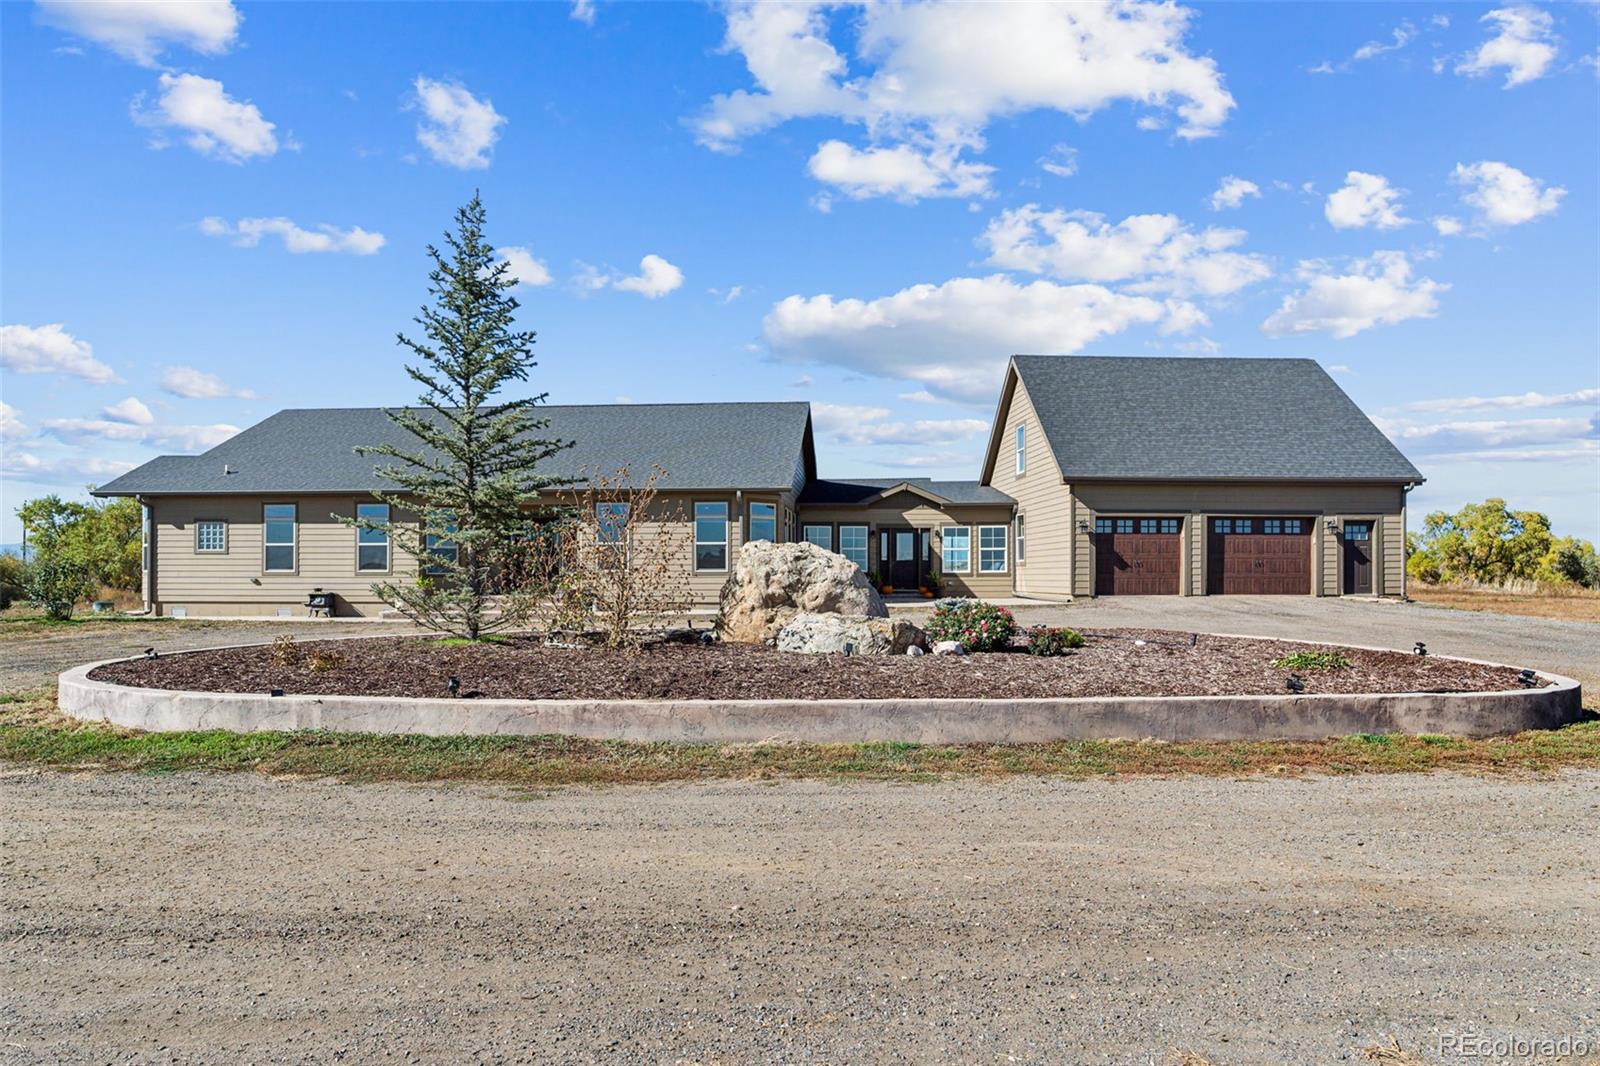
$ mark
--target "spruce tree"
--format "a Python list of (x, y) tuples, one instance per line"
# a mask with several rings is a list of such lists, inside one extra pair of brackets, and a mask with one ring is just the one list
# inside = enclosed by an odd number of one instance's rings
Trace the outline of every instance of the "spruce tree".
[(357, 448), (358, 453), (392, 460), (375, 472), (397, 488), (374, 494), (390, 506), (388, 520), (350, 519), (357, 528), (386, 532), (397, 557), (418, 560), (416, 578), (374, 584), (374, 591), (420, 625), (470, 639), (519, 623), (531, 607), (527, 590), (505, 587), (501, 580), (536, 521), (527, 510), (554, 479), (538, 475), (536, 465), (572, 444), (543, 436), (550, 424), (535, 411), (548, 394), (509, 399), (498, 396), (507, 385), (529, 378), (535, 333), (516, 329), (513, 316), (520, 303), (508, 292), (516, 283), (484, 238), (485, 209), (477, 193), (456, 215), (454, 232), (445, 233), (446, 252), (429, 244), (431, 306), (424, 306), (415, 320), (422, 330), (422, 341), (398, 334), (398, 342), (421, 360), (405, 370), (423, 389), (417, 408), (386, 410), (387, 417), (415, 441), (408, 446), (389, 443)]

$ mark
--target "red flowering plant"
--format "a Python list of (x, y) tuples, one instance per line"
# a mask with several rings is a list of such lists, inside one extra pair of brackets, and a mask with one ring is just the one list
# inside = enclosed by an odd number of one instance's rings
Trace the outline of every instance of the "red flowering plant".
[(936, 601), (933, 614), (925, 629), (930, 639), (936, 641), (953, 640), (959, 642), (968, 652), (988, 652), (1008, 650), (1018, 629), (1014, 616), (1008, 609), (977, 600), (952, 598)]

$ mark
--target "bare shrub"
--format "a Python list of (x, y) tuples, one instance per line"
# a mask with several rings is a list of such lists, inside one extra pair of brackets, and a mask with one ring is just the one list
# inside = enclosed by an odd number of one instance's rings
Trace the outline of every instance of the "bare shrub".
[(306, 661), (310, 670), (314, 672), (322, 672), (343, 667), (346, 662), (345, 656), (340, 652), (330, 649), (321, 649), (311, 653)]
[(293, 667), (299, 665), (303, 656), (303, 650), (296, 642), (293, 636), (288, 633), (275, 638), (272, 642), (270, 652), (273, 662), (279, 666), (286, 667)]

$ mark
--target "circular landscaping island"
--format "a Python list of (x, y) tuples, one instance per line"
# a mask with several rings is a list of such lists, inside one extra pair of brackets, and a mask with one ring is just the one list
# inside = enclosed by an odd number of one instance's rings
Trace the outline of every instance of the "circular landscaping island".
[(1017, 742), (1079, 738), (1308, 739), (1363, 731), (1487, 735), (1563, 725), (1581, 714), (1577, 683), (1548, 674), (1524, 675), (1515, 667), (1378, 650), (1163, 631), (1088, 630), (1084, 645), (1063, 655), (1035, 656), (1021, 643), (1009, 650), (965, 655), (850, 656), (789, 654), (763, 645), (704, 643), (692, 635), (650, 643), (634, 654), (594, 647), (556, 647), (528, 637), (473, 645), (424, 637), (319, 641), (216, 649), (86, 666), (62, 675), (60, 704), (66, 713), (147, 729), (332, 729), (363, 732), (568, 734), (629, 740)]

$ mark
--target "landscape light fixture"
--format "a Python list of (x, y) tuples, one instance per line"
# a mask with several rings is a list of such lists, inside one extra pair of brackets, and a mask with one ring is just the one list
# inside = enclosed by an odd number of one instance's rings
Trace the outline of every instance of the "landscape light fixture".
[(843, 653), (846, 657), (854, 656), (856, 652), (856, 645), (851, 642), (845, 642), (842, 647)]
[(150, 660), (158, 658), (158, 654), (153, 647), (145, 648), (143, 654), (145, 659)]
[(1520, 671), (1518, 676), (1521, 683), (1526, 687), (1533, 687), (1537, 679), (1536, 672), (1531, 669), (1525, 668)]
[(284, 690), (280, 688), (272, 688), (268, 694), (272, 697), (280, 697), (284, 696)]
[(1428, 653), (1425, 643), (1421, 641), (1416, 641), (1414, 648), (1414, 655), (1426, 657)]
[(1303, 680), (1298, 674), (1291, 674), (1286, 678), (1285, 685), (1286, 689), (1292, 693), (1303, 693), (1305, 689), (1305, 685)]
[(452, 675), (447, 678), (447, 687), (451, 697), (456, 697), (460, 689), (460, 682), (458, 676)]

